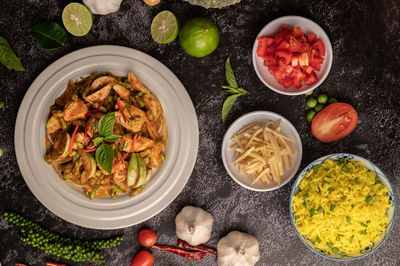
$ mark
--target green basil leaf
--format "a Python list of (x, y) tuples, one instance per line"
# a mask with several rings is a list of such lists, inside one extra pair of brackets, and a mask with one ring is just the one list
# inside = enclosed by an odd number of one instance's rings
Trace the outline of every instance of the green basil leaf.
[(106, 172), (111, 173), (113, 162), (114, 155), (114, 151), (111, 145), (109, 145), (104, 143), (96, 149), (96, 160), (99, 164)]
[(227, 83), (231, 86), (235, 88), (238, 88), (238, 85), (233, 71), (230, 63), (230, 59), (228, 58), (225, 63), (225, 67), (226, 71), (225, 74)]
[(25, 70), (21, 63), (19, 58), (16, 56), (12, 49), (9, 45), (6, 39), (0, 36), (0, 62), (9, 69), (12, 69), (18, 71), (23, 71)]
[(104, 138), (102, 137), (95, 137), (97, 138), (93, 139), (93, 142), (97, 145), (101, 144), (103, 142)]
[(238, 94), (233, 94), (226, 98), (226, 99), (223, 105), (222, 110), (222, 122), (225, 123), (226, 119), (227, 118), (230, 111), (232, 107), (235, 102), (237, 97), (241, 95)]
[(109, 135), (113, 134), (114, 120), (114, 112), (110, 113), (109, 113), (101, 118), (99, 121), (98, 126), (98, 130), (100, 135), (105, 137)]
[(34, 25), (30, 30), (35, 40), (41, 48), (50, 50), (57, 49), (63, 46), (67, 37), (67, 33), (64, 28), (60, 25), (54, 22), (44, 22)]
[(107, 135), (105, 138), (106, 141), (112, 142), (121, 138), (121, 137), (120, 135), (112, 134), (111, 135)]

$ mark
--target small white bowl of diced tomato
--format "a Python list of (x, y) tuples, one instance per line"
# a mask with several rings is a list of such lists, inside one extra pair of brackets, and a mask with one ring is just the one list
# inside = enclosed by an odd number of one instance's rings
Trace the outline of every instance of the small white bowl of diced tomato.
[(285, 16), (274, 20), (267, 24), (259, 33), (255, 41), (252, 54), (254, 67), (257, 74), (261, 81), (268, 87), (274, 91), (282, 94), (291, 95), (300, 95), (311, 91), (318, 87), (326, 78), (330, 70), (333, 59), (332, 45), (325, 31), (316, 23), (306, 18), (298, 16)]

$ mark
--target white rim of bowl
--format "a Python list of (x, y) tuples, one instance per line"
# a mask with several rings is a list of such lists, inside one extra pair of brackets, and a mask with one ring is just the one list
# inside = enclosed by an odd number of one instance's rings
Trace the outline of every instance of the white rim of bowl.
[(256, 62), (257, 57), (256, 53), (257, 47), (257, 40), (256, 38), (253, 45), (252, 56), (253, 66), (256, 73), (261, 82), (266, 86), (272, 90), (280, 94), (293, 96), (298, 95), (302, 95), (313, 90), (314, 90), (320, 86), (329, 74), (333, 61), (333, 50), (332, 45), (328, 36), (324, 30), (315, 22), (307, 18), (300, 16), (296, 16), (286, 16), (280, 17), (272, 21), (267, 24), (261, 29), (257, 35), (258, 38), (263, 31), (273, 23), (276, 23), (289, 18), (296, 18), (304, 20), (313, 24), (322, 31), (323, 35), (325, 35), (327, 42), (326, 48), (328, 49), (332, 56), (328, 62), (328, 65), (326, 71), (318, 82), (311, 87), (305, 90), (302, 90), (298, 92), (290, 92), (282, 91), (271, 86), (263, 79), (257, 67)]
[[(292, 187), (289, 200), (289, 215), (291, 222), (292, 226), (294, 229), (299, 239), (313, 252), (325, 258), (336, 261), (350, 261), (359, 259), (369, 255), (376, 251), (386, 240), (389, 236), (394, 226), (396, 219), (396, 200), (395, 191), (392, 186), (389, 179), (383, 171), (377, 166), (369, 160), (361, 156), (356, 155), (348, 153), (335, 153), (323, 156), (314, 160), (310, 163), (300, 172), (295, 181)], [(304, 170), (308, 168), (313, 164), (318, 161), (323, 161), (330, 157), (338, 155), (348, 155), (361, 158), (367, 161), (374, 167), (382, 173), (382, 177), (386, 179), (388, 182), (390, 190), (393, 191), (394, 210), (393, 217), (393, 221), (391, 226), (389, 229), (387, 234), (379, 244), (369, 252), (358, 257), (342, 259), (338, 258), (333, 258), (322, 254), (318, 252), (311, 247), (302, 239), (290, 214), (292, 209), (292, 198), (294, 194), (295, 185), (300, 177), (300, 175)]]
[[(237, 183), (243, 187), (250, 190), (259, 192), (263, 192), (272, 191), (281, 188), (286, 185), (289, 181), (293, 179), (299, 168), (301, 164), (303, 152), (302, 143), (300, 136), (297, 130), (290, 121), (281, 115), (270, 111), (265, 111), (259, 110), (261, 111), (256, 111), (250, 112), (241, 116), (234, 121), (229, 127), (225, 133), (222, 144), (221, 151), (222, 160), (225, 168), (230, 177)], [(270, 114), (278, 116), (281, 120), (285, 122), (294, 133), (298, 142), (299, 148), (299, 159), (296, 166), (293, 172), (286, 181), (285, 181), (279, 186), (264, 189), (251, 187), (243, 183), (235, 177), (231, 171), (229, 170), (228, 163), (224, 154), (224, 147), (227, 146), (228, 138), (228, 134), (236, 124), (250, 116), (256, 114)]]

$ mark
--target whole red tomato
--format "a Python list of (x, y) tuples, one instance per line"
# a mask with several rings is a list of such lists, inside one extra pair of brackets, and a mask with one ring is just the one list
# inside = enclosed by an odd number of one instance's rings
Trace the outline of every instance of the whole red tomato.
[(139, 232), (138, 237), (139, 241), (142, 245), (146, 247), (150, 247), (154, 245), (157, 239), (157, 235), (156, 234), (153, 230), (149, 229), (143, 229)]
[(133, 259), (130, 266), (152, 266), (154, 262), (154, 258), (152, 254), (145, 250), (143, 250), (138, 253), (137, 254)]

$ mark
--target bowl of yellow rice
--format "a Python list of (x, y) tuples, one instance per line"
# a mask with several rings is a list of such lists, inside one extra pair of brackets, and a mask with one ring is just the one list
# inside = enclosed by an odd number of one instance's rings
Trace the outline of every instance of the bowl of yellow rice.
[(292, 188), (290, 199), (290, 217), (296, 232), (303, 243), (316, 253), (327, 258), (337, 260), (347, 260), (358, 259), (371, 253), (383, 243), (390, 233), (395, 221), (395, 194), (387, 177), (378, 167), (368, 160), (359, 156), (345, 153), (327, 155), (320, 158), (308, 165), (299, 175)]

